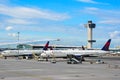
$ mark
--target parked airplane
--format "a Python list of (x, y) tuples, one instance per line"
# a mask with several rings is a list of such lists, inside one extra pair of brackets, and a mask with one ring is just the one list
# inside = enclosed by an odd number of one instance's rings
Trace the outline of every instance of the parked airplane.
[(70, 55), (79, 56), (77, 57), (84, 56), (82, 57), (90, 55), (88, 56), (101, 56), (107, 53), (111, 53), (109, 52), (109, 48), (111, 41), (111, 39), (109, 39), (106, 43), (101, 50), (83, 50), (85, 49), (81, 50), (78, 49), (72, 50), (73, 49), (69, 50), (53, 50), (43, 51), (45, 52), (40, 55), (43, 57), (48, 57), (46, 58), (53, 57), (58, 58), (56, 57), (60, 58), (64, 58), (68, 56), (66, 55)]
[(39, 55), (46, 50), (48, 50), (49, 42), (50, 41), (48, 41), (43, 48), (43, 50), (6, 50), (2, 52), (1, 53), (2, 56), (6, 58), (6, 57), (15, 56), (15, 57), (20, 56), (25, 56), (23, 57), (27, 56), (25, 57), (32, 56), (34, 54), (32, 53)]

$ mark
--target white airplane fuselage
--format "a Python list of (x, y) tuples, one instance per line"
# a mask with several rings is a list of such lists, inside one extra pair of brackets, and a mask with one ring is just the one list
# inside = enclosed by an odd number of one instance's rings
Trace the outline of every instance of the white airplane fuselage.
[(109, 51), (99, 50), (51, 50), (47, 51), (43, 51), (45, 52), (40, 55), (43, 57), (54, 57), (52, 56), (57, 57), (67, 57), (67, 55), (71, 54), (77, 56), (83, 56), (87, 55), (96, 56), (101, 56), (106, 54), (110, 52)]
[(42, 50), (6, 50), (2, 52), (1, 51), (1, 55), (6, 56), (21, 56), (32, 55), (33, 53), (36, 54), (40, 54), (44, 51)]

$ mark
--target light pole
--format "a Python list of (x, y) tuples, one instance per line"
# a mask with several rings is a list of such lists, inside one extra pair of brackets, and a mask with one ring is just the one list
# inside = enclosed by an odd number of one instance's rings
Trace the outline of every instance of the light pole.
[(18, 44), (19, 42), (19, 36), (20, 32), (18, 32)]

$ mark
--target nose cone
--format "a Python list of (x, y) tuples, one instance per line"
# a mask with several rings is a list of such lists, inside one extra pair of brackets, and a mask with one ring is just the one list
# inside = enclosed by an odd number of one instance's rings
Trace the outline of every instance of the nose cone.
[(4, 51), (0, 53), (0, 55), (4, 55)]
[(3, 56), (1, 52), (0, 54), (0, 58), (4, 57)]
[(3, 51), (2, 50), (1, 55), (5, 56), (9, 55), (10, 52), (8, 51)]

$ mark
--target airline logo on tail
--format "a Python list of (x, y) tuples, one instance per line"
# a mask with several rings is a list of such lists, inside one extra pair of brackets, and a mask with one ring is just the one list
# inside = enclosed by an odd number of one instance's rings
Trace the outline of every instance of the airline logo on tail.
[(106, 43), (101, 50), (109, 51), (109, 47), (111, 42), (111, 39), (109, 39)]
[(49, 42), (49, 40), (44, 47), (43, 50), (48, 50)]

